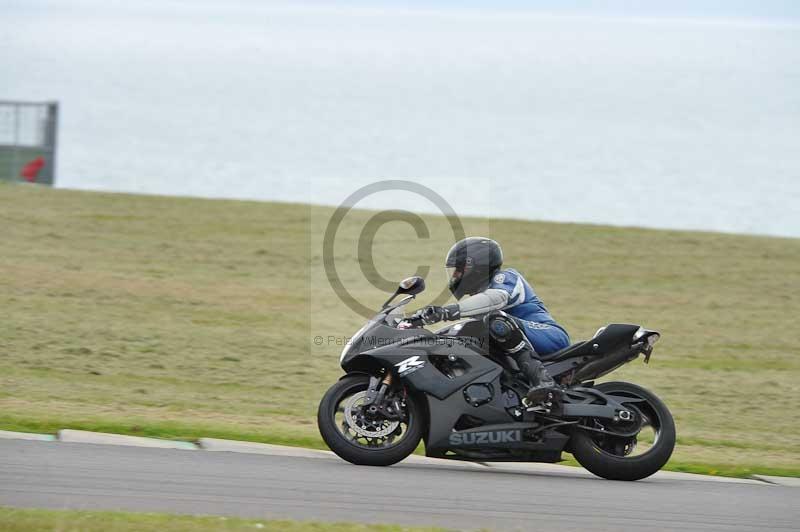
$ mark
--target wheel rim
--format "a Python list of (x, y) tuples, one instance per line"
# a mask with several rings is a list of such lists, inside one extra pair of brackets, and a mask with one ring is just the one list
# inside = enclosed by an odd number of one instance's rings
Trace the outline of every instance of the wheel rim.
[(398, 445), (404, 440), (411, 422), (408, 415), (404, 416), (401, 420), (388, 420), (379, 415), (369, 414), (363, 407), (366, 390), (362, 387), (348, 390), (337, 399), (333, 414), (334, 424), (342, 438), (352, 445), (368, 450), (379, 450), (392, 448)]
[[(587, 427), (591, 429), (588, 433), (599, 451), (617, 458), (628, 459), (634, 459), (648, 455), (655, 450), (658, 445), (662, 433), (663, 421), (659, 415), (658, 410), (649, 402), (647, 398), (626, 390), (602, 390), (606, 393), (629, 398), (637, 401), (628, 403), (621, 401), (634, 415), (634, 419), (630, 421), (614, 421), (606, 419), (592, 419)], [(632, 436), (618, 436), (611, 433), (622, 433), (627, 434), (636, 433)]]

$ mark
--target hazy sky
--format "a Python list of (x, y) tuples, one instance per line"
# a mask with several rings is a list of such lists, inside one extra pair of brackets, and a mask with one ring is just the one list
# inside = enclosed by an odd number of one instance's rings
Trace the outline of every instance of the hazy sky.
[[(384, 8), (435, 10), (485, 10), (490, 11), (519, 10), (561, 14), (683, 18), (690, 17), (783, 19), (794, 22), (800, 19), (800, 0), (575, 0), (229, 0), (225, 3), (232, 9), (244, 7), (252, 8), (272, 6), (293, 7), (311, 6), (329, 8), (344, 7)], [(119, 8), (128, 9), (152, 5), (194, 7), (200, 10), (209, 5), (218, 5), (217, 0), (142, 0), (132, 3), (128, 0), (108, 0), (104, 3), (107, 8)], [(91, 4), (91, 0), (48, 0), (33, 2), (29, 0), (0, 0), (0, 8), (35, 9), (44, 6), (61, 9)]]
[(796, 0), (639, 0), (332, 0), (311, 2), (317, 4), (331, 4), (373, 6), (377, 5), (419, 8), (441, 8), (445, 7), (495, 9), (517, 9), (569, 13), (604, 14), (642, 16), (665, 16), (680, 17), (689, 16), (780, 18), (800, 18), (800, 1)]
[[(70, 188), (337, 204), (358, 187), (382, 179), (411, 179), (439, 191), (459, 214), (800, 236), (800, 2), (684, 1), (625, 2), (430, 0), (313, 0), (317, 3), (267, 0), (0, 0), (0, 96), (10, 99), (57, 100), (61, 103), (57, 183)], [(389, 194), (363, 206), (431, 212), (419, 198)]]

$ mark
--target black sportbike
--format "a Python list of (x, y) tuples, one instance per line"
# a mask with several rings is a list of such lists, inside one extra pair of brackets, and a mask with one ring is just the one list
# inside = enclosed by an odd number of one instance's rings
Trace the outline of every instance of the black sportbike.
[[(338, 456), (354, 464), (384, 466), (397, 463), (413, 452), (423, 438), (427, 457), (479, 461), (559, 462), (563, 451), (572, 453), (580, 464), (599, 477), (620, 480), (639, 480), (656, 472), (667, 462), (674, 448), (676, 433), (672, 415), (659, 397), (639, 386), (623, 382), (592, 383), (595, 379), (642, 355), (647, 363), (660, 333), (629, 324), (611, 324), (599, 330), (593, 338), (542, 357), (550, 375), (563, 387), (563, 394), (541, 405), (527, 405), (523, 400), (529, 387), (513, 359), (490, 349), (489, 336), (481, 319), (461, 321), (433, 333), (423, 328), (420, 316), (404, 317), (400, 309), (424, 289), (424, 279), (415, 277), (404, 280), (379, 313), (356, 332), (341, 354), (341, 365), (346, 373), (323, 397), (318, 410), (318, 427), (325, 442)], [(393, 304), (399, 294), (405, 297)]]

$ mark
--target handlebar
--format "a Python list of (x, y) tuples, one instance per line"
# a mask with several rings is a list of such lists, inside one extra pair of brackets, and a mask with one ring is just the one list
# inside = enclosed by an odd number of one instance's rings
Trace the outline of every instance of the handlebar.
[(423, 325), (424, 321), (421, 315), (413, 315), (408, 318), (405, 320), (415, 325)]
[(404, 319), (398, 324), (398, 328), (407, 328), (402, 326), (403, 324), (407, 324), (412, 327), (420, 327), (425, 324), (421, 315), (416, 313)]

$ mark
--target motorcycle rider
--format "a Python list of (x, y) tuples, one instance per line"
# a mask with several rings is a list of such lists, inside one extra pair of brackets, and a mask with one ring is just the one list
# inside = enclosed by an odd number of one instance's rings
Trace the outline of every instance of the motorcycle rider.
[(420, 310), (419, 314), (426, 324), (482, 315), (491, 339), (496, 347), (513, 357), (531, 384), (526, 400), (530, 404), (536, 404), (550, 399), (560, 391), (537, 355), (549, 354), (570, 345), (569, 335), (552, 317), (531, 286), (518, 271), (511, 268), (501, 269), (503, 261), (502, 250), (496, 241), (481, 237), (468, 237), (454, 244), (447, 255), (445, 264), (449, 275), (449, 289), (458, 302), (444, 307), (431, 305)]

